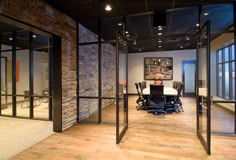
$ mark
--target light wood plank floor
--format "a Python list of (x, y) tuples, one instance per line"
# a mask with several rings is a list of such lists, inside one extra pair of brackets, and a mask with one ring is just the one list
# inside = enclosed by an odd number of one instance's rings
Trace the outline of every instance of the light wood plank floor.
[(57, 133), (17, 155), (10, 160), (34, 160), (38, 159), (43, 160), (178, 160), (227, 160), (236, 160), (236, 137), (212, 136), (212, 155), (208, 156), (205, 152), (196, 135), (196, 122), (195, 99), (187, 98), (182, 98), (185, 112), (175, 114), (160, 115), (156, 116), (141, 110), (137, 111), (135, 107), (136, 96), (131, 96), (129, 99), (129, 128), (121, 143), (118, 145), (115, 144), (115, 127), (112, 125), (103, 125), (81, 124), (74, 125), (74, 126), (62, 133)]

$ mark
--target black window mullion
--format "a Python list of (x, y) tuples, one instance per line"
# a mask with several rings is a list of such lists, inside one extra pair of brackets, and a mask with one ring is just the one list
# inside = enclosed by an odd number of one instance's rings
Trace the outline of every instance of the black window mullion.
[(49, 100), (49, 120), (52, 120), (52, 95), (53, 97), (52, 93), (52, 89), (53, 75), (53, 66), (52, 68), (53, 64), (53, 44), (54, 46), (53, 42), (53, 38), (49, 38), (49, 47), (50, 45), (49, 53), (49, 57), (48, 55), (49, 59), (49, 65), (48, 63), (49, 68), (49, 74), (48, 72), (49, 76), (48, 74), (49, 78), (49, 98), (48, 96)]
[(34, 73), (33, 56), (33, 43), (32, 45), (33, 41), (33, 33), (31, 32), (29, 32), (29, 83), (30, 99), (30, 107), (29, 112), (30, 118), (34, 118), (34, 109), (33, 105), (34, 97), (33, 98), (34, 91), (34, 87), (33, 89), (34, 84), (33, 79), (34, 81), (33, 77), (34, 75), (33, 71)]
[(16, 117), (17, 113), (16, 106), (16, 31), (12, 32), (12, 116), (15, 117)]
[[(2, 52), (2, 48), (1, 45), (2, 47), (1, 43), (2, 45), (1, 40), (1, 33), (0, 35), (0, 56), (2, 59), (1, 50)], [(1, 98), (2, 96), (0, 98), (0, 117), (2, 113), (2, 105)], [(2, 75), (2, 71), (1, 64), (2, 66), (1, 61), (3, 60), (0, 60), (0, 76)], [(2, 83), (0, 83), (0, 91), (2, 91), (2, 85), (1, 87)], [(0, 93), (2, 94), (2, 92)], [(6, 103), (6, 102), (5, 101), (5, 103)]]
[(232, 96), (233, 93), (231, 87), (232, 89), (232, 49), (230, 45), (229, 47), (229, 99), (232, 99), (233, 95)]

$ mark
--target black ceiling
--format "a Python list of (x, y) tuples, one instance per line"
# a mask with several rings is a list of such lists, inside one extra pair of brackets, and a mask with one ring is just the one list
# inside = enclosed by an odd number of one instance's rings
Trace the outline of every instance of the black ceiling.
[[(198, 6), (203, 5), (203, 13), (207, 12), (209, 15), (203, 17), (203, 21), (209, 18), (212, 22), (212, 30), (218, 31), (212, 37), (216, 36), (222, 31), (233, 25), (233, 13), (232, 6), (224, 4), (221, 2), (233, 2), (231, 1), (207, 0), (209, 1), (201, 0), (124, 0), (50, 0), (46, 0), (46, 2), (50, 3), (56, 8), (67, 14), (74, 19), (78, 21), (97, 34), (97, 19), (102, 18), (102, 31), (101, 35), (104, 40), (114, 40), (116, 35), (116, 30), (120, 27), (116, 24), (122, 21), (122, 17), (126, 16), (127, 27), (126, 30), (129, 31), (129, 52), (131, 52), (165, 50), (190, 49), (196, 48), (195, 35), (198, 29), (196, 25), (198, 22)], [(167, 15), (167, 25), (160, 32), (157, 27), (153, 27), (153, 11), (165, 11)], [(112, 11), (108, 13), (104, 9), (105, 3), (110, 3), (112, 6)], [(162, 31), (162, 36), (157, 34)], [(220, 3), (217, 5), (211, 5), (214, 3)]]

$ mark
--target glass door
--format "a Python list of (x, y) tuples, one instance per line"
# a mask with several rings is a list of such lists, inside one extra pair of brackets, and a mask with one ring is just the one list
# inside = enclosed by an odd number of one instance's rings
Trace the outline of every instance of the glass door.
[(127, 51), (127, 46), (126, 42), (122, 37), (121, 35), (117, 34), (116, 51), (116, 143), (118, 144), (121, 140), (128, 128), (128, 94), (127, 87), (128, 89), (127, 82), (127, 72), (128, 74), (127, 67), (127, 58), (128, 60)]
[(197, 45), (197, 76), (197, 129), (197, 134), (200, 140), (206, 151), (210, 156), (211, 152), (211, 129), (210, 125), (211, 113), (211, 102), (210, 83), (211, 79), (210, 78), (210, 21), (207, 21), (202, 27), (200, 30), (200, 34), (198, 38)]

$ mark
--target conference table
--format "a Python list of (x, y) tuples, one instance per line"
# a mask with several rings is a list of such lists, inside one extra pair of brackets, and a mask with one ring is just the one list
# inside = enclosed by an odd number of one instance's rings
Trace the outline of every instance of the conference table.
[[(171, 87), (164, 87), (164, 91), (163, 94), (167, 96), (169, 95), (172, 96), (177, 96), (178, 94), (177, 90)], [(150, 88), (148, 87), (143, 90), (143, 95), (150, 95)]]

